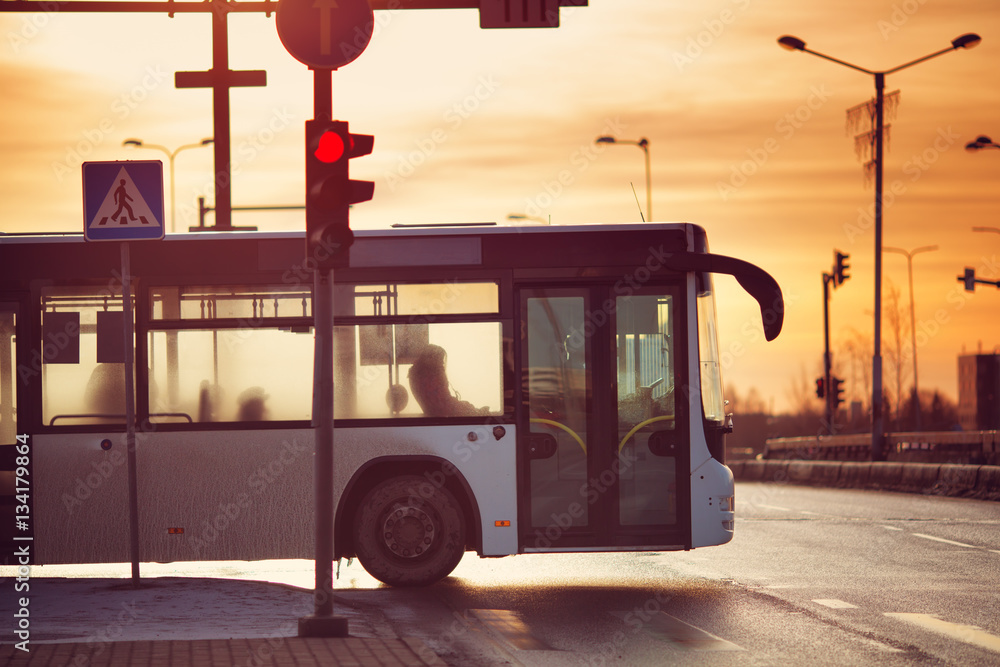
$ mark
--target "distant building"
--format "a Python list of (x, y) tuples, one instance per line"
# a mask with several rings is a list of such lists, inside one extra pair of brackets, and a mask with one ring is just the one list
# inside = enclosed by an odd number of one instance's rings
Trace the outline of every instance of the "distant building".
[(958, 356), (959, 402), (959, 419), (962, 429), (967, 431), (986, 430), (994, 430), (1000, 428), (1000, 354), (973, 354)]

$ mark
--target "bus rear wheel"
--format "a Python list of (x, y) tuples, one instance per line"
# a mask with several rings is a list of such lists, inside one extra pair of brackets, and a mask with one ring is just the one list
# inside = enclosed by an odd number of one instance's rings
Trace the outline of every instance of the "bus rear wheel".
[(429, 585), (447, 576), (457, 565), (465, 550), (465, 523), (461, 508), (453, 494), (444, 488), (438, 488), (418, 476), (402, 476), (383, 481), (370, 490), (365, 496), (355, 515), (355, 546), (359, 561), (372, 576), (387, 584), (400, 587)]

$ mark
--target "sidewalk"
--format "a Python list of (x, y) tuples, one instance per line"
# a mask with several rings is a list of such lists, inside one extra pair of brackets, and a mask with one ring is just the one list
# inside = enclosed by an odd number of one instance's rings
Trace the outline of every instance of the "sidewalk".
[(34, 667), (92, 667), (102, 665), (135, 667), (334, 666), (444, 666), (444, 662), (421, 639), (397, 637), (383, 616), (380, 603), (386, 598), (376, 590), (335, 590), (334, 614), (348, 619), (348, 638), (298, 638), (298, 619), (313, 613), (312, 592), (299, 586), (234, 578), (160, 576), (144, 577), (140, 588), (134, 588), (130, 579), (43, 576), (35, 566), (26, 591), (17, 589), (8, 567), (0, 585), (0, 639), (0, 665), (24, 665)]
[(46, 644), (32, 645), (28, 654), (10, 645), (0, 646), (0, 664), (36, 667), (88, 667), (102, 665), (130, 667), (223, 667), (272, 665), (276, 667), (305, 666), (356, 667), (397, 666), (401, 667), (440, 666), (446, 665), (418, 639), (384, 639), (356, 637), (329, 639), (281, 637), (269, 639), (198, 640), (192, 641), (171, 640), (159, 641), (115, 642), (101, 645), (88, 643)]

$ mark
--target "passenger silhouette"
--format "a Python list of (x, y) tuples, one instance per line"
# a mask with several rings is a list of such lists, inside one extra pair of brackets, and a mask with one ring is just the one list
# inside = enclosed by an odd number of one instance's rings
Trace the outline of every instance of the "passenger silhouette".
[(433, 417), (470, 416), (489, 414), (488, 407), (478, 408), (452, 393), (446, 371), (447, 353), (441, 346), (431, 344), (426, 346), (408, 372), (408, 380), (414, 397), (426, 416)]
[(131, 221), (136, 221), (134, 213), (128, 203), (132, 198), (127, 194), (125, 185), (126, 181), (122, 178), (119, 185), (114, 192), (114, 200), (118, 207), (114, 214), (110, 217), (113, 220), (117, 219), (122, 212), (126, 210)]

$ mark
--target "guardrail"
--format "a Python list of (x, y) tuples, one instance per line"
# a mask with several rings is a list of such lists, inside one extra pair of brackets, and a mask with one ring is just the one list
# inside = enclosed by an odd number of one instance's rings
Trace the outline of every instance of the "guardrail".
[[(886, 461), (909, 462), (1000, 465), (1000, 430), (984, 431), (958, 431), (893, 433), (886, 436)], [(762, 458), (769, 459), (833, 460), (844, 461), (871, 461), (871, 434), (863, 434), (783, 438), (767, 439)]]

